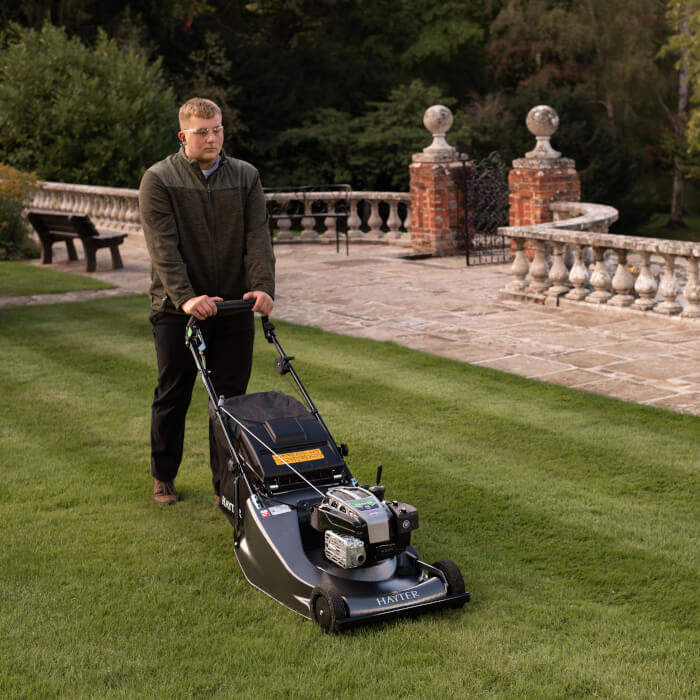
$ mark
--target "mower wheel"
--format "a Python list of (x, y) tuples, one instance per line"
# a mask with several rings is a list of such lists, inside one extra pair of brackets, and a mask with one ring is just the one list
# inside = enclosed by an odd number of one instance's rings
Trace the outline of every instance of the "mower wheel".
[(313, 621), (318, 624), (322, 631), (326, 633), (335, 633), (339, 631), (337, 624), (337, 620), (347, 616), (345, 604), (342, 598), (336, 591), (329, 587), (314, 587), (311, 593), (309, 605)]
[(435, 562), (433, 566), (441, 571), (445, 576), (447, 583), (447, 591), (448, 595), (461, 594), (465, 592), (465, 586), (463, 578), (459, 569), (455, 563), (451, 560), (448, 559)]

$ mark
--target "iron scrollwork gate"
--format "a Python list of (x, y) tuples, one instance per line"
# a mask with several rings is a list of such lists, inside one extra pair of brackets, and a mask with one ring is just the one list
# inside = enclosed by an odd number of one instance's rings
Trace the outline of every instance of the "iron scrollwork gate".
[(498, 226), (508, 226), (508, 198), (507, 167), (498, 153), (493, 153), (480, 160), (463, 162), (462, 166), (453, 170), (453, 178), (461, 193), (462, 214), (461, 218), (463, 238), (466, 254), (466, 264), (470, 265), (507, 262), (511, 259), (510, 240), (498, 234)]

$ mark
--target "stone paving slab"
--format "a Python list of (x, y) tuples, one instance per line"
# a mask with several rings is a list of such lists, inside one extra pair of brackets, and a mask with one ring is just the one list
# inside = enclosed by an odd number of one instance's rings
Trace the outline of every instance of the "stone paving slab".
[[(408, 259), (405, 247), (351, 243), (349, 256), (335, 251), (335, 246), (319, 244), (276, 246), (277, 268), (277, 296), (274, 317), (336, 333), (397, 343), (424, 352), (583, 390), (700, 416), (700, 322), (633, 313), (631, 309), (601, 311), (584, 305), (555, 307), (502, 299), (498, 293), (511, 279), (509, 265), (466, 266), (464, 257)], [(98, 256), (98, 270), (91, 276), (116, 284), (116, 289), (93, 293), (0, 299), (0, 307), (148, 292), (149, 260), (142, 236), (131, 234), (122, 247), (125, 270), (111, 271), (109, 256)], [(84, 261), (70, 262), (58, 250), (52, 268), (84, 274)]]

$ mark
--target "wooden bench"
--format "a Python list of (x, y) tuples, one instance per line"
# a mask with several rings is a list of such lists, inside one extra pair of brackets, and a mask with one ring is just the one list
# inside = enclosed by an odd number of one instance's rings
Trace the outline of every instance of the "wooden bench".
[(94, 272), (96, 268), (96, 250), (103, 248), (110, 248), (113, 269), (123, 269), (123, 262), (119, 251), (119, 247), (128, 234), (123, 233), (99, 233), (87, 215), (61, 214), (47, 212), (29, 211), (26, 216), (39, 236), (42, 252), (42, 264), (48, 264), (52, 263), (52, 247), (54, 243), (65, 242), (69, 260), (74, 261), (78, 259), (74, 243), (76, 238), (80, 238), (85, 254), (87, 272)]

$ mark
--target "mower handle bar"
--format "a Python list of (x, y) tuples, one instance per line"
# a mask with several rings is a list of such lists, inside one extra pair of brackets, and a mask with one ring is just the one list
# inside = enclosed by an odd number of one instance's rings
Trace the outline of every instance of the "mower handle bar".
[[(251, 299), (230, 300), (219, 302), (215, 302), (217, 312), (228, 311), (251, 311), (257, 299), (253, 298)], [(190, 315), (186, 328), (186, 342), (188, 342), (190, 328), (197, 328), (197, 320), (195, 316)]]
[(251, 310), (255, 304), (256, 298), (251, 298), (253, 299), (231, 300), (219, 302), (215, 302), (217, 310), (218, 311)]

